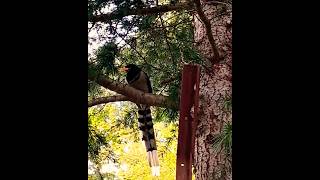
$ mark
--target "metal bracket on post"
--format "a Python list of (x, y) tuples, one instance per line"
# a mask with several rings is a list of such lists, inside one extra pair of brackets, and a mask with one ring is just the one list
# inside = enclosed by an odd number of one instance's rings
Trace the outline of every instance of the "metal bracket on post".
[(195, 134), (198, 120), (199, 96), (200, 69), (200, 65), (192, 65), (188, 64), (183, 67), (181, 88), (180, 105), (179, 131), (178, 135), (178, 139), (176, 171), (176, 180), (192, 180), (192, 165), (194, 161)]

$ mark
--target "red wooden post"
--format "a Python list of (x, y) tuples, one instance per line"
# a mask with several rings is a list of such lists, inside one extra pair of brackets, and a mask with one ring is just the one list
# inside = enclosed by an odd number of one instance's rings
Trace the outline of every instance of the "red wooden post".
[(198, 120), (199, 102), (199, 94), (200, 76), (200, 68), (199, 64), (196, 68), (195, 78), (194, 95), (194, 109), (193, 113), (192, 130), (192, 161), (193, 163), (191, 164), (194, 164), (194, 159), (195, 137), (196, 129), (198, 124)]
[[(197, 116), (199, 100), (199, 85), (200, 69), (199, 65), (184, 65), (182, 76), (181, 92), (180, 101), (180, 112), (179, 125), (178, 142), (177, 153), (176, 176), (176, 180), (192, 180), (192, 169), (194, 148), (195, 132), (196, 127), (197, 123)], [(193, 113), (191, 113), (192, 105), (193, 107)]]

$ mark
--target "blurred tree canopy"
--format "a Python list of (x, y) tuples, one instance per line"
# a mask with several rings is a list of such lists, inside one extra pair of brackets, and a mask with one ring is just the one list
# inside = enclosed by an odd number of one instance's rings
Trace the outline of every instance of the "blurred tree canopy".
[[(100, 179), (99, 176), (109, 179), (152, 179), (149, 166), (147, 162), (145, 148), (141, 141), (140, 133), (137, 129), (136, 114), (128, 110), (133, 107), (126, 103), (121, 105), (111, 104), (99, 107), (93, 107), (89, 109), (89, 124), (88, 155), (90, 163), (89, 168), (92, 172), (89, 175), (89, 179)], [(160, 179), (174, 179), (175, 174), (177, 139), (177, 124), (168, 120), (163, 118), (161, 123), (158, 120), (155, 124), (155, 132), (157, 137), (158, 153), (161, 164), (161, 174)]]

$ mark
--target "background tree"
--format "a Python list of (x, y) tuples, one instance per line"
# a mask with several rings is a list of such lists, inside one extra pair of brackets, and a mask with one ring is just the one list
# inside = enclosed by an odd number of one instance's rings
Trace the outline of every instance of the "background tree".
[[(232, 179), (231, 168), (231, 153), (230, 149), (231, 143), (228, 143), (232, 133), (232, 127), (231, 123), (232, 113), (231, 104), (232, 100), (231, 96), (232, 74), (232, 41), (231, 16), (232, 12), (231, 6), (231, 2), (227, 1), (222, 2), (210, 1), (206, 2), (202, 1), (195, 1), (197, 13), (199, 17), (194, 21), (195, 29), (195, 40), (198, 44), (197, 48), (202, 55), (207, 65), (200, 77), (200, 103), (199, 122), (196, 134), (196, 150), (195, 161), (196, 175), (197, 179)], [(216, 151), (215, 144), (220, 144), (226, 148), (221, 148), (221, 151)], [(220, 143), (221, 141), (225, 143)]]
[[(145, 154), (145, 149), (140, 140), (139, 132), (137, 129), (136, 117), (132, 117), (137, 115), (131, 112), (130, 108), (134, 107), (127, 103), (122, 104), (109, 104), (105, 106), (97, 106), (89, 109), (89, 171), (91, 171), (88, 176), (92, 179), (143, 179), (147, 180), (152, 179), (151, 174), (148, 170), (149, 168)], [(155, 132), (157, 136), (159, 160), (161, 161), (162, 165), (161, 173), (159, 179), (174, 179), (175, 172), (177, 139), (177, 124), (174, 122), (168, 122), (171, 121), (164, 116), (155, 120)]]
[[(88, 10), (89, 22), (88, 33), (89, 41), (88, 68), (89, 81), (88, 98), (90, 106), (117, 101), (129, 101), (137, 103), (146, 103), (154, 106), (154, 117), (166, 116), (167, 121), (176, 121), (178, 107), (181, 69), (184, 63), (196, 63), (201, 65), (202, 69), (200, 83), (200, 110), (199, 123), (196, 134), (195, 174), (197, 179), (231, 179), (231, 139), (232, 135), (231, 112), (231, 57), (232, 53), (231, 38), (232, 33), (231, 22), (232, 11), (231, 6), (231, 1), (198, 1), (200, 0), (173, 3), (168, 1), (158, 1), (147, 3), (135, 0), (99, 0), (95, 1), (88, 1)], [(150, 76), (154, 90), (154, 94), (146, 94), (124, 85), (124, 75), (117, 72), (117, 68), (128, 63), (134, 63), (140, 65)], [(134, 118), (127, 118), (129, 123)], [(105, 91), (106, 88), (112, 91)]]

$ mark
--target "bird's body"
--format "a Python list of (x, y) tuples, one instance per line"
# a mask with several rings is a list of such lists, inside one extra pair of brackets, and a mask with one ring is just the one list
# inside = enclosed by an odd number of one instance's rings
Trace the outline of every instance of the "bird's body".
[[(144, 141), (147, 153), (147, 156), (149, 164), (152, 169), (152, 175), (157, 176), (159, 176), (160, 172), (159, 160), (158, 160), (156, 143), (155, 139), (155, 135), (153, 127), (152, 118), (151, 113), (150, 106), (142, 104), (137, 104), (138, 108), (139, 108), (138, 113), (139, 114), (138, 121), (138, 126), (142, 133), (142, 140)], [(152, 93), (152, 90), (151, 83), (147, 74), (140, 69), (140, 68), (135, 65), (131, 64), (130, 64), (125, 67), (125, 70), (127, 73), (126, 79), (129, 85), (137, 89), (147, 93)]]
[(152, 89), (151, 84), (149, 78), (146, 73), (144, 73), (141, 69), (140, 71), (136, 70), (134, 70), (131, 72), (129, 71), (127, 75), (126, 79), (129, 85), (144, 92), (151, 93), (152, 93)]

